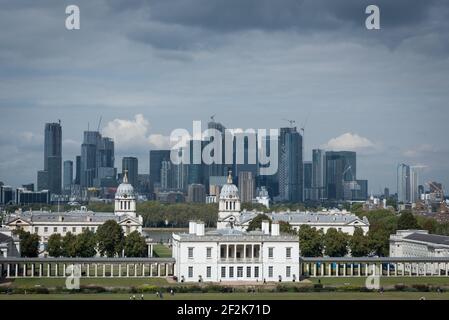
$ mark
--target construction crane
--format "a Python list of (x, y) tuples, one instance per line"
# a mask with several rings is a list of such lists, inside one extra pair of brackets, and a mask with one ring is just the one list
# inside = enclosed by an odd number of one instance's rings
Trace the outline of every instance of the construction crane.
[(281, 119), (288, 122), (289, 122), (291, 128), (292, 127), (293, 127), (296, 122), (295, 120), (287, 119)]
[(102, 116), (100, 116), (98, 124), (97, 131), (99, 132), (102, 119)]

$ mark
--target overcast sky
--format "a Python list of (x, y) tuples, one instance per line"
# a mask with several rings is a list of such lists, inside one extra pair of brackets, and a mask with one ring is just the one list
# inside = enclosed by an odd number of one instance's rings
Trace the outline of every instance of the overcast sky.
[[(449, 117), (449, 5), (447, 1), (363, 0), (322, 1), (318, 0), (122, 0), (70, 1), (0, 0), (0, 181), (14, 186), (36, 181), (36, 171), (43, 168), (43, 134), (45, 122), (63, 121), (63, 160), (73, 159), (79, 154), (83, 130), (96, 128), (102, 115), (101, 131), (116, 140), (116, 166), (121, 168), (121, 156), (138, 156), (140, 171), (148, 174), (148, 150), (165, 146), (167, 137), (174, 128), (185, 128), (191, 131), (193, 119), (206, 123), (211, 115), (229, 128), (276, 128), (288, 125), (283, 119), (295, 119), (298, 126), (305, 124), (306, 161), (311, 159), (311, 148), (358, 151), (358, 179), (369, 179), (369, 191), (377, 193), (387, 185), (396, 192), (395, 166), (401, 162), (422, 166), (421, 183), (432, 179), (449, 186), (449, 154), (447, 125)], [(71, 31), (65, 29), (65, 6), (76, 3), (81, 9), (81, 30)], [(381, 10), (381, 30), (375, 31), (365, 29), (365, 6), (375, 3)]]

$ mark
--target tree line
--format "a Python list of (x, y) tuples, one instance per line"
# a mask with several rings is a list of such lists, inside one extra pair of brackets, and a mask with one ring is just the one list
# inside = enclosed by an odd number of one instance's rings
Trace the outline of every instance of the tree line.
[[(297, 233), (288, 222), (280, 222), (280, 229), (282, 233), (298, 234), (301, 255), (305, 257), (318, 257), (322, 256), (341, 257), (350, 253), (353, 257), (372, 256), (389, 256), (389, 241), (390, 235), (396, 233), (397, 230), (414, 229), (425, 229), (432, 233), (448, 234), (449, 230), (449, 225), (446, 223), (439, 223), (434, 219), (419, 216), (415, 216), (409, 211), (404, 211), (397, 215), (387, 210), (376, 210), (378, 211), (361, 212), (357, 212), (361, 217), (366, 215), (370, 223), (369, 231), (366, 235), (361, 228), (355, 228), (353, 235), (349, 235), (334, 228), (329, 228), (325, 234), (322, 230), (318, 230), (308, 225), (301, 225)], [(248, 231), (260, 229), (263, 220), (271, 220), (267, 215), (261, 214), (251, 221), (248, 227)]]
[[(47, 245), (47, 251), (49, 256), (54, 257), (93, 257), (97, 255), (111, 257), (121, 256), (130, 257), (146, 257), (148, 253), (145, 239), (138, 231), (134, 231), (125, 236), (124, 232), (117, 222), (113, 220), (109, 220), (97, 228), (96, 232), (86, 229), (81, 233), (77, 235), (68, 232), (63, 236), (57, 233), (51, 235), (48, 240)], [(21, 230), (17, 231), (20, 241), (21, 257), (37, 257), (39, 253), (39, 235)]]

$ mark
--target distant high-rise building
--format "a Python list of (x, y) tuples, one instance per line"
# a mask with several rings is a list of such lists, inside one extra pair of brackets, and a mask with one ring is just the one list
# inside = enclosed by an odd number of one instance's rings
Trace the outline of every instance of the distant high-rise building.
[(390, 196), (390, 192), (388, 187), (385, 187), (384, 190), (384, 198), (388, 199)]
[(320, 149), (313, 149), (312, 152), (312, 200), (318, 201), (326, 198), (326, 162), (325, 151)]
[[(265, 186), (268, 193), (273, 196), (279, 196), (279, 181), (278, 177), (279, 167), (278, 163), (278, 170), (274, 174), (270, 175), (262, 175), (258, 176), (256, 181), (259, 186)], [(273, 136), (267, 135), (262, 137), (262, 142), (263, 150), (267, 156), (271, 156), (271, 140), (278, 140), (278, 136)], [(270, 164), (259, 164), (260, 168), (269, 167)]]
[(238, 186), (240, 195), (240, 199), (242, 203), (252, 203), (252, 202), (255, 197), (255, 188), (256, 190), (255, 181), (255, 176), (253, 172), (249, 171), (240, 171), (238, 177)]
[(201, 184), (189, 184), (188, 189), (187, 202), (194, 203), (205, 203), (206, 199), (206, 197), (205, 186)]
[(135, 190), (138, 190), (139, 185), (138, 182), (138, 159), (135, 157), (124, 157), (122, 160), (122, 173), (123, 175), (126, 169), (129, 183), (133, 186)]
[(0, 204), (7, 205), (7, 204), (11, 204), (15, 201), (14, 200), (13, 190), (11, 186), (0, 185)]
[(56, 123), (45, 123), (44, 146), (44, 170), (38, 172), (38, 190), (48, 189), (53, 194), (61, 194), (62, 180), (62, 128), (60, 122)]
[(170, 160), (170, 150), (151, 150), (149, 154), (149, 163), (150, 185), (150, 192), (153, 193), (155, 192), (155, 186), (159, 185), (160, 187), (161, 181), (161, 174), (162, 162)]
[(233, 168), (234, 177), (239, 177), (240, 172), (251, 172), (254, 179), (257, 175), (258, 169), (258, 143), (257, 134), (254, 132), (250, 132), (248, 133), (235, 133), (234, 136), (233, 148), (234, 160), (234, 170)]
[(280, 128), (279, 145), (279, 167), (278, 171), (279, 183), (279, 198), (281, 201), (294, 202), (303, 202), (303, 163), (302, 146), (303, 142), (301, 134), (297, 131), (296, 127)]
[(80, 183), (82, 187), (99, 187), (110, 186), (111, 182), (115, 183), (117, 173), (114, 164), (115, 160), (114, 155), (114, 143), (112, 139), (107, 137), (102, 137), (98, 131), (85, 131), (83, 143), (81, 147), (81, 170)]
[(312, 200), (312, 161), (304, 161), (303, 165), (304, 175), (304, 200)]
[[(225, 126), (218, 122), (213, 121), (209, 121), (211, 122), (208, 122), (208, 129), (214, 129), (220, 132), (221, 134), (221, 163), (215, 163), (205, 166), (207, 169), (207, 177), (212, 176), (221, 176), (226, 174), (227, 172), (227, 167), (225, 161), (225, 133), (226, 129)], [(212, 136), (208, 141), (209, 142), (213, 141), (213, 140)], [(215, 154), (211, 154), (212, 157)]]
[(173, 175), (174, 173), (172, 164), (170, 160), (163, 160), (161, 164), (161, 178), (160, 185), (162, 190), (172, 189), (173, 187)]
[(34, 191), (34, 183), (30, 183), (28, 184), (24, 184), (23, 183), (22, 188), (28, 191)]
[(73, 161), (69, 160), (65, 160), (63, 164), (63, 168), (64, 173), (63, 178), (63, 184), (64, 188), (63, 188), (65, 193), (70, 193), (71, 188), (73, 183)]
[(410, 166), (407, 165), (402, 163), (398, 165), (397, 170), (397, 186), (398, 202), (401, 203), (410, 203), (411, 198), (410, 193)]
[[(356, 153), (351, 151), (326, 151), (326, 180), (327, 198), (334, 200), (350, 200), (351, 196), (347, 194), (352, 192), (357, 187), (356, 178)], [(347, 192), (345, 195), (345, 188)]]
[(76, 185), (80, 185), (81, 181), (81, 156), (76, 156), (75, 167), (75, 175), (74, 184)]
[(410, 203), (414, 203), (420, 199), (419, 190), (419, 167), (411, 166), (410, 167)]

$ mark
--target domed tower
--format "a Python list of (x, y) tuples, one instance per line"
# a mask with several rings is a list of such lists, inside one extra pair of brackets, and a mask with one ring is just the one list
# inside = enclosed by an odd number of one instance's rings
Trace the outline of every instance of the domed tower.
[(237, 186), (233, 184), (231, 172), (229, 173), (226, 184), (222, 187), (219, 198), (219, 211), (218, 216), (217, 229), (229, 228), (233, 228), (235, 224), (239, 225), (240, 220), (241, 202), (240, 201), (239, 194)]
[(136, 217), (136, 201), (133, 187), (128, 181), (127, 171), (125, 169), (122, 183), (118, 187), (115, 196), (115, 207), (114, 214), (120, 216), (125, 215), (125, 214), (132, 217)]

